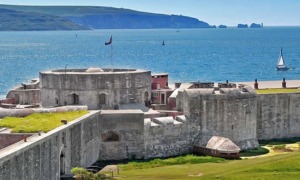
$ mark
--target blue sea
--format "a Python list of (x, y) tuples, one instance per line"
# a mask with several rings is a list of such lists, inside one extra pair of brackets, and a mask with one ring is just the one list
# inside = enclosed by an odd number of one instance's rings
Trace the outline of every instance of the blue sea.
[[(213, 81), (217, 82), (234, 81), (277, 80), (284, 78), (289, 79), (300, 79), (300, 27), (268, 27), (260, 29), (238, 29), (234, 28), (222, 29), (185, 29), (125, 30), (108, 30), (74, 31), (10, 32), (0, 32), (0, 96), (4, 97), (8, 90), (21, 83), (39, 76), (39, 71), (52, 69), (102, 67), (111, 68), (111, 59), (113, 68), (137, 68), (150, 70), (155, 73), (168, 72), (170, 83), (192, 81)], [(283, 47), (283, 52), (287, 66), (292, 68), (288, 71), (278, 73), (275, 69), (281, 47)], [(105, 46), (104, 42), (109, 40), (111, 35), (113, 40), (112, 46)], [(166, 46), (161, 46), (164, 40)]]

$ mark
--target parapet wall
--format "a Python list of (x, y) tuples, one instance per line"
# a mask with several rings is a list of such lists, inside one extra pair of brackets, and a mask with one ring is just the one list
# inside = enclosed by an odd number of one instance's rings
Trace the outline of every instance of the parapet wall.
[(24, 135), (29, 136), (33, 134), (27, 134), (29, 133), (24, 134), (20, 133), (0, 133), (0, 149), (4, 148), (17, 142), (22, 140), (24, 137)]
[(100, 133), (100, 137), (98, 142), (100, 143), (100, 153), (99, 160), (112, 160), (135, 159), (145, 159), (144, 136), (144, 113), (140, 110), (102, 110), (100, 114), (99, 125), (98, 133)]
[(145, 119), (145, 143), (146, 159), (160, 157), (166, 157), (175, 156), (183, 154), (190, 152), (191, 147), (191, 143), (188, 138), (188, 134), (186, 121), (184, 116), (176, 117), (176, 120), (171, 117), (167, 117), (155, 118), (151, 121), (150, 119)]
[(65, 125), (59, 127), (51, 131), (40, 136), (36, 135), (28, 138), (26, 142), (21, 142), (0, 150), (0, 180), (16, 179), (29, 180), (35, 179), (46, 180), (58, 180), (61, 172), (66, 173), (70, 173), (71, 168), (79, 166), (84, 167), (91, 165), (98, 159), (100, 150), (99, 143), (99, 131), (98, 121), (99, 115), (99, 111), (94, 111)]
[(266, 94), (257, 96), (257, 138), (260, 140), (278, 139), (296, 137), (300, 137), (300, 93), (286, 93), (284, 94)]

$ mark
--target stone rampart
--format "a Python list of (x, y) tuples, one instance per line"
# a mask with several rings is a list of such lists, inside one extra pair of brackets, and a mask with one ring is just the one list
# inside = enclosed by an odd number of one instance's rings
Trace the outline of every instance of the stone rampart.
[(252, 89), (226, 88), (215, 89), (213, 88), (208, 89), (201, 88), (197, 89), (188, 89), (182, 92), (180, 96), (182, 102), (179, 102), (184, 113), (187, 117), (188, 121), (188, 130), (194, 138), (201, 136), (220, 136), (229, 138), (242, 149), (257, 148), (258, 144), (256, 136), (256, 94)]
[(94, 111), (65, 125), (59, 127), (47, 133), (42, 133), (41, 136), (36, 135), (28, 138), (26, 142), (20, 142), (18, 143), (0, 150), (0, 179), (15, 179), (30, 180), (35, 179), (44, 180), (59, 179), (60, 173), (70, 173), (71, 168), (78, 166), (85, 167), (91, 165), (98, 159), (100, 150), (99, 141), (99, 111)]
[(266, 94), (257, 96), (257, 138), (260, 140), (278, 139), (296, 137), (300, 137), (300, 93), (278, 93), (276, 94)]

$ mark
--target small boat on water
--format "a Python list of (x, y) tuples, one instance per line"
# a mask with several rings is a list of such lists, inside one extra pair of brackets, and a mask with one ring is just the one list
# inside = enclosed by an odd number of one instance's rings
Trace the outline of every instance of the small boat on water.
[(164, 40), (162, 44), (164, 47), (165, 43)]
[(276, 67), (277, 71), (285, 71), (291, 68), (288, 68), (285, 64), (282, 51), (282, 48), (281, 48), (279, 57), (278, 62)]

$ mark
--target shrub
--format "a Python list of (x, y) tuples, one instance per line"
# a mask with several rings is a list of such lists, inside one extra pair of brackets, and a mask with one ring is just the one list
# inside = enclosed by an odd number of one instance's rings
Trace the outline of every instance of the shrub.
[(71, 173), (74, 175), (76, 180), (98, 180), (113, 179), (112, 177), (106, 177), (106, 175), (101, 173), (98, 173), (100, 172), (94, 174), (90, 172), (83, 168), (79, 167), (75, 167), (71, 169)]
[(81, 180), (92, 180), (93, 178), (93, 173), (89, 172), (85, 169), (80, 167), (74, 167), (76, 168), (72, 168), (71, 173), (74, 174), (76, 179)]
[(269, 150), (265, 148), (261, 147), (260, 147), (256, 149), (254, 149), (243, 151), (240, 152), (240, 156), (244, 157), (248, 157), (253, 156), (261, 155), (269, 153)]

